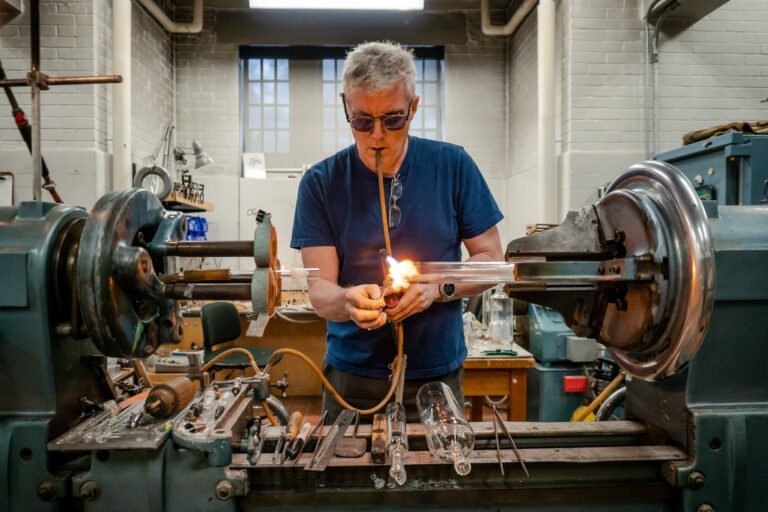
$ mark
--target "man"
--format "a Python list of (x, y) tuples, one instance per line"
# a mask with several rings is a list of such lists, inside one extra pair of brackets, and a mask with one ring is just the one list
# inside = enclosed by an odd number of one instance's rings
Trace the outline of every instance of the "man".
[[(389, 386), (390, 364), (396, 355), (396, 341), (387, 322), (403, 322), (407, 365), (404, 399), (410, 420), (416, 416), (415, 395), (421, 384), (439, 379), (449, 385), (462, 404), (463, 361), (467, 355), (463, 332), (461, 297), (473, 295), (485, 287), (445, 284), (411, 284), (394, 307), (387, 308), (381, 294), (382, 273), (378, 251), (385, 247), (376, 170), (376, 152), (380, 152), (388, 204), (387, 215), (394, 258), (418, 261), (460, 261), (462, 241), (473, 261), (501, 261), (503, 256), (496, 224), (503, 218), (477, 166), (461, 147), (408, 136), (409, 125), (420, 100), (415, 94), (415, 70), (412, 53), (392, 42), (372, 42), (359, 45), (347, 55), (343, 77), (344, 83), (343, 106), (356, 143), (317, 164), (305, 173), (299, 189), (291, 246), (301, 250), (304, 267), (319, 269), (318, 278), (309, 282), (310, 299), (318, 315), (327, 320), (328, 331), (324, 373), (343, 398), (359, 409), (373, 407), (384, 397)], [(332, 418), (342, 409), (326, 390), (322, 405)]]

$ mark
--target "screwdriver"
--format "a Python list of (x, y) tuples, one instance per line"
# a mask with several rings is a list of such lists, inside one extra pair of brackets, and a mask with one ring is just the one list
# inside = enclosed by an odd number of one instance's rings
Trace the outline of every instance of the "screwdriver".
[(282, 435), (283, 447), (283, 451), (279, 463), (284, 462), (288, 448), (292, 441), (297, 437), (303, 416), (300, 412), (296, 411), (291, 414), (288, 424), (284, 430)]
[(297, 435), (290, 444), (287, 449), (286, 454), (289, 459), (293, 459), (296, 458), (303, 448), (309, 434), (312, 429), (311, 423), (305, 422)]

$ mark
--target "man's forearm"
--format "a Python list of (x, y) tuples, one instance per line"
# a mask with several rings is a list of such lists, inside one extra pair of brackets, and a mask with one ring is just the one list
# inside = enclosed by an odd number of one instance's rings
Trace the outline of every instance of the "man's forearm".
[(309, 291), (310, 301), (315, 311), (320, 317), (330, 321), (341, 322), (350, 320), (350, 316), (345, 307), (345, 296), (346, 290), (338, 285), (320, 277), (311, 286)]

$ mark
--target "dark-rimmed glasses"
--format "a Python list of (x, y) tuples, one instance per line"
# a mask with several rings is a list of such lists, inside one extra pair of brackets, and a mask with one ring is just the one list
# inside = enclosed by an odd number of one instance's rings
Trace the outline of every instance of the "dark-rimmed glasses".
[(401, 218), (401, 210), (396, 201), (402, 197), (403, 189), (402, 185), (397, 174), (392, 179), (389, 202), (389, 228), (395, 228), (399, 225)]
[(403, 129), (409, 119), (410, 115), (413, 98), (409, 100), (406, 114), (386, 114), (375, 117), (367, 115), (359, 115), (352, 117), (349, 116), (346, 106), (346, 99), (343, 92), (339, 94), (342, 99), (346, 120), (356, 131), (363, 132), (369, 132), (373, 131), (376, 119), (380, 120), (383, 128), (389, 131), (395, 131)]

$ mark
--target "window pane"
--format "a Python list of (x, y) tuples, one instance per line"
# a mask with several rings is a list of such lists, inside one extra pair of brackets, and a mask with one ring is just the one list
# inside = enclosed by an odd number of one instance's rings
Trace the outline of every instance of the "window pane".
[(277, 128), (289, 128), (289, 107), (277, 107)]
[(262, 152), (261, 139), (261, 132), (256, 130), (249, 133), (246, 142), (246, 152)]
[(261, 59), (250, 59), (248, 65), (249, 80), (261, 80)]
[(263, 104), (275, 104), (275, 82), (264, 82), (263, 85)]
[(323, 59), (322, 64), (323, 71), (322, 74), (322, 79), (325, 81), (334, 81), (335, 72), (334, 59)]
[(277, 146), (277, 153), (289, 153), (289, 131), (278, 131)]
[(423, 59), (414, 59), (415, 68), (416, 72), (415, 77), (416, 81), (418, 82), (422, 81), (423, 71), (422, 73), (423, 65)]
[(423, 96), (425, 104), (431, 105), (435, 105), (437, 97), (437, 83), (424, 83), (423, 89), (424, 91)]
[(252, 129), (256, 129), (261, 128), (261, 107), (249, 107), (249, 127)]
[(437, 81), (437, 61), (434, 59), (425, 59), (424, 64), (425, 69), (424, 72), (424, 81)]
[(262, 102), (261, 93), (261, 85), (260, 81), (255, 83), (251, 83), (248, 85), (249, 103), (252, 104), (259, 104)]
[(336, 87), (335, 83), (323, 83), (323, 105), (335, 105), (335, 95)]
[(267, 107), (265, 106), (263, 110), (263, 127), (266, 129), (275, 129), (275, 107)]
[(263, 59), (263, 80), (274, 80), (275, 76), (275, 59)]
[(289, 61), (286, 59), (277, 59), (277, 80), (288, 80), (289, 76)]
[(343, 75), (344, 59), (337, 59), (336, 62), (337, 74), (337, 78), (338, 82), (343, 80)]
[(275, 153), (276, 147), (276, 139), (274, 131), (264, 131), (264, 141), (263, 152), (268, 153)]
[(436, 117), (437, 113), (435, 107), (424, 107), (424, 127), (428, 130), (432, 130), (436, 129), (437, 124)]
[(277, 103), (283, 105), (289, 104), (289, 82), (277, 82)]
[(337, 133), (337, 142), (336, 149), (337, 151), (346, 147), (349, 145), (348, 138), (346, 134), (339, 133), (338, 135)]
[(426, 131), (425, 134), (425, 138), (432, 139), (437, 139), (437, 135), (435, 131)]

